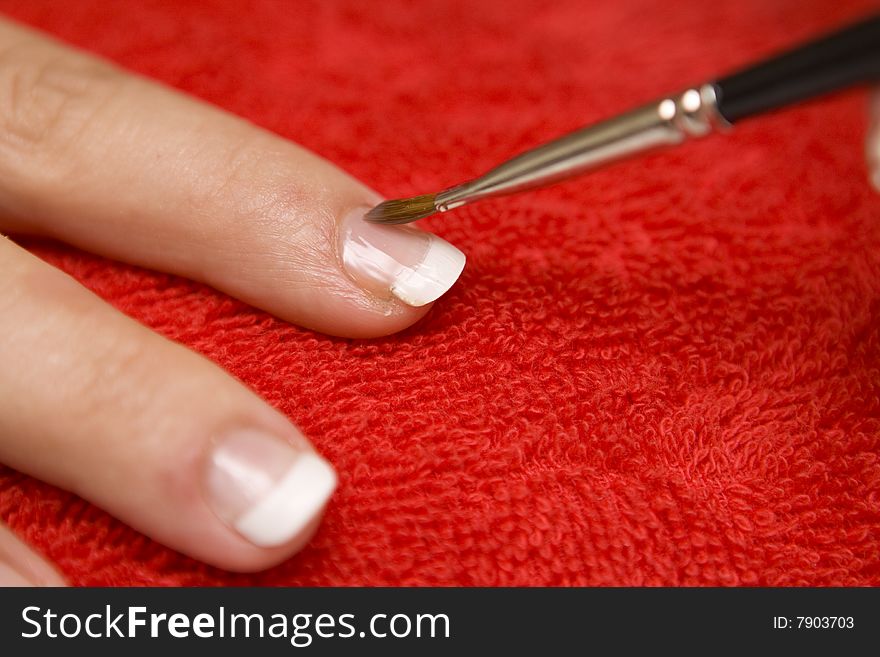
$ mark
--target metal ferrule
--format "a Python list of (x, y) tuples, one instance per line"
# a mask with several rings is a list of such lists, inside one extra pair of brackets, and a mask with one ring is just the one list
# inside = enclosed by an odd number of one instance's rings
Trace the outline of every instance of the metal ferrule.
[(678, 144), (689, 138), (702, 136), (729, 125), (717, 109), (716, 88), (711, 82), (660, 99), (626, 113), (576, 131), (511, 159), (476, 179), (441, 192), (435, 198), (436, 210), (443, 212), (482, 198), (497, 196), (544, 186), (598, 167), (658, 148)]

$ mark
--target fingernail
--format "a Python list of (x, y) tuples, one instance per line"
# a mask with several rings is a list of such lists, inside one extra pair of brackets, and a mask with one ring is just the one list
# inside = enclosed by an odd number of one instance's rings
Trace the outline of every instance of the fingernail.
[(306, 527), (320, 513), (336, 487), (336, 473), (325, 460), (313, 452), (296, 449), (289, 444), (273, 436), (257, 431), (239, 430), (218, 441), (210, 456), (206, 477), (208, 498), (218, 516), (253, 544), (262, 547), (273, 547), (286, 543)]
[(380, 297), (395, 297), (408, 305), (418, 307), (434, 301), (445, 293), (459, 277), (464, 267), (466, 258), (462, 252), (444, 240), (430, 233), (408, 226), (390, 226), (371, 223), (363, 219), (366, 208), (351, 213), (343, 220), (340, 232), (342, 260), (347, 273), (363, 288)]
[(30, 580), (17, 570), (5, 563), (0, 563), (0, 587), (31, 587), (39, 585)]

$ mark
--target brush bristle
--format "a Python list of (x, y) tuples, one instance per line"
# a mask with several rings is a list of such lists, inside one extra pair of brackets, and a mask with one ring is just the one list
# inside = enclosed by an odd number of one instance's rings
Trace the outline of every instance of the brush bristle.
[(408, 223), (428, 216), (436, 212), (434, 194), (428, 194), (406, 199), (391, 200), (380, 203), (366, 214), (366, 219), (371, 222), (389, 224), (399, 224)]

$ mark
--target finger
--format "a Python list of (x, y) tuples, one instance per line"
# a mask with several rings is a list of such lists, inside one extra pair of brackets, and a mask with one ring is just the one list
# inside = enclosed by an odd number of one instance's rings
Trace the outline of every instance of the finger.
[(874, 90), (871, 96), (869, 104), (869, 126), (866, 143), (866, 150), (870, 179), (875, 188), (880, 192), (880, 88)]
[(456, 281), (464, 265), (464, 255), (439, 237), (412, 228), (382, 227), (363, 222), (363, 212), (380, 200), (374, 193), (321, 158), (229, 114), (148, 81), (124, 74), (110, 65), (8, 23), (0, 22), (0, 216), (0, 229), (51, 236), (104, 255), (197, 279), (296, 323), (331, 334), (365, 337), (392, 333), (413, 323)]
[(0, 239), (3, 287), (0, 304), (0, 462), (78, 494), (160, 542), (199, 559), (227, 569), (246, 570), (265, 568), (288, 556), (307, 542), (336, 483), (333, 470), (285, 418), (209, 361), (157, 335), (111, 308), (70, 278), (5, 239)]
[(53, 567), (32, 549), (21, 541), (0, 522), (0, 587), (39, 586), (65, 586), (65, 582)]

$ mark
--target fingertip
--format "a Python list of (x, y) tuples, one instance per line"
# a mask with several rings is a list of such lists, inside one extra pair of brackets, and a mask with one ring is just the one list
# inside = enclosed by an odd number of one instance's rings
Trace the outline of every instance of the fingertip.
[(436, 301), (450, 289), (459, 278), (467, 261), (464, 253), (449, 243), (435, 235), (429, 235), (429, 244), (424, 255), (419, 263), (395, 281), (391, 288), (392, 294), (405, 303), (414, 307), (420, 307)]
[(215, 251), (199, 266), (204, 281), (284, 320), (315, 331), (344, 338), (365, 339), (387, 336), (412, 326), (429, 312), (432, 305), (456, 283), (466, 261), (462, 252), (438, 236), (411, 226), (381, 226), (364, 221), (364, 215), (371, 205), (372, 194), (361, 185), (336, 172), (332, 189), (310, 190), (289, 197), (268, 223), (242, 222), (240, 226), (256, 225), (258, 230), (237, 229), (239, 249), (221, 265)]
[(299, 449), (290, 443), (260, 431), (237, 429), (212, 446), (206, 474), (206, 489), (208, 502), (219, 518), (250, 543), (260, 548), (273, 548), (292, 543), (322, 512), (337, 484), (336, 473), (328, 462), (310, 449)]

